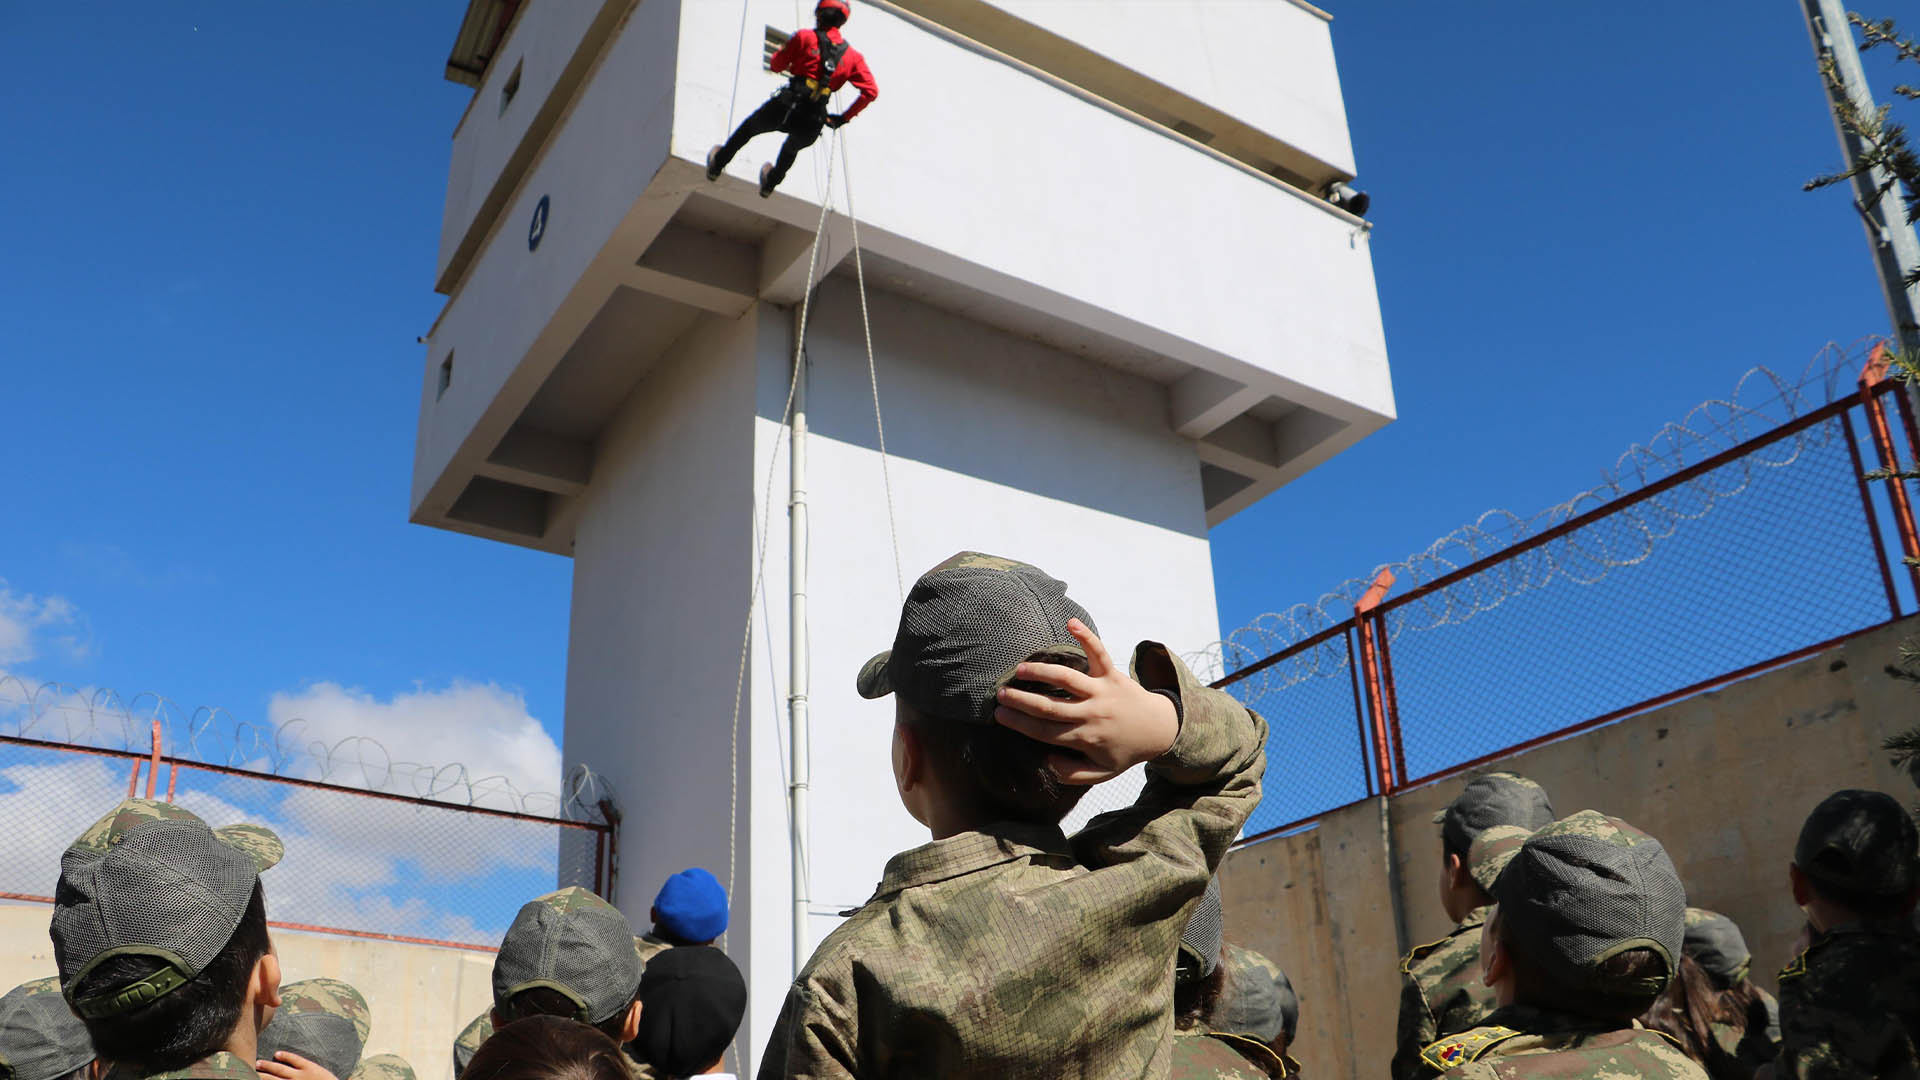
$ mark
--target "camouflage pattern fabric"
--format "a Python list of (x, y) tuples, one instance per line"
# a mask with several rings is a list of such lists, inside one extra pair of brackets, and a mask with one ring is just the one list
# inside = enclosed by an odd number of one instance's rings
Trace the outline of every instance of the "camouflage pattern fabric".
[(453, 1043), (452, 1055), (454, 1076), (459, 1077), (480, 1047), (493, 1033), (490, 1012), (482, 1012), (460, 1031)]
[(285, 1014), (320, 1013), (343, 1018), (350, 1022), (361, 1043), (365, 1042), (371, 1027), (370, 1010), (365, 999), (355, 988), (337, 979), (314, 978), (286, 984), (281, 987), (281, 1004), (275, 1018)]
[(1147, 765), (1147, 781), (1133, 807), (1098, 816), (1069, 841), (1058, 827), (1004, 822), (930, 843), (891, 858), (875, 895), (820, 944), (790, 989), (761, 1060), (759, 1077), (938, 1077), (1004, 1080), (1166, 1076), (1171, 1061), (1173, 961), (1182, 931), (1228, 847), (1260, 797), (1267, 724), (1229, 696), (1205, 687), (1159, 644), (1143, 643), (1134, 654), (1135, 670), (1174, 671), (1182, 726), (1170, 751)]
[(1709, 1080), (1705, 1071), (1665, 1035), (1634, 1025), (1623, 1028), (1607, 1023), (1515, 1005), (1497, 1010), (1479, 1027), (1440, 1039), (1422, 1050), (1423, 1076), (1496, 1080), (1551, 1077), (1557, 1080)]
[(350, 1077), (339, 1080), (417, 1080), (416, 1074), (410, 1063), (398, 1055), (390, 1054), (380, 1054), (363, 1058)]
[(0, 1080), (59, 1080), (95, 1060), (91, 1039), (82, 1021), (71, 1011), (62, 994), (58, 978), (51, 976), (26, 982), (0, 997)]
[(660, 952), (672, 947), (672, 943), (664, 940), (650, 932), (634, 938), (636, 952), (640, 958), (643, 969), (647, 961)]
[(261, 1080), (252, 1064), (226, 1051), (219, 1051), (177, 1070), (147, 1073), (129, 1066), (113, 1065), (106, 1074), (106, 1080)]
[(1171, 1046), (1172, 1065), (1168, 1080), (1265, 1080), (1270, 1076), (1291, 1077), (1300, 1067), (1289, 1057), (1278, 1054), (1266, 1045), (1245, 1037), (1196, 1030), (1175, 1032)]
[(1778, 1006), (1776, 1001), (1760, 987), (1753, 986), (1759, 997), (1750, 1010), (1743, 1026), (1715, 1022), (1708, 1025), (1713, 1041), (1704, 1067), (1713, 1080), (1750, 1080), (1758, 1068), (1774, 1060), (1778, 1053), (1780, 1037)]
[(1897, 925), (1843, 927), (1819, 935), (1779, 976), (1781, 1046), (1774, 1073), (1775, 1080), (1920, 1075), (1920, 936), (1904, 921)]
[[(144, 799), (127, 799), (91, 826), (70, 845), (70, 849), (104, 855), (118, 838), (139, 824), (153, 820), (185, 821), (204, 826), (200, 818), (184, 808), (174, 804)], [(261, 871), (278, 864), (284, 853), (283, 844), (276, 834), (261, 826), (241, 824), (211, 830), (218, 839), (249, 856)]]
[(1402, 984), (1395, 1052), (1389, 1068), (1392, 1080), (1406, 1080), (1431, 1074), (1420, 1058), (1422, 1050), (1439, 1037), (1475, 1027), (1496, 1008), (1493, 989), (1482, 982), (1479, 959), (1482, 927), (1492, 908), (1476, 908), (1443, 939), (1411, 950), (1401, 962)]

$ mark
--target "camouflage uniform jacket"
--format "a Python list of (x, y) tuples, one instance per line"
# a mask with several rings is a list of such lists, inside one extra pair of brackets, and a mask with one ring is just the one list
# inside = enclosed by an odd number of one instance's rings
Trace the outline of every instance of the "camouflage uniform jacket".
[(1759, 998), (1750, 1007), (1744, 1024), (1739, 1026), (1714, 1022), (1708, 1024), (1714, 1045), (1709, 1048), (1705, 1066), (1712, 1080), (1751, 1080), (1758, 1068), (1774, 1060), (1778, 1053), (1780, 1038), (1778, 1003), (1758, 985), (1752, 985)]
[(1389, 1069), (1393, 1080), (1411, 1080), (1429, 1073), (1420, 1056), (1423, 1049), (1441, 1036), (1467, 1030), (1479, 1024), (1495, 1007), (1493, 990), (1482, 982), (1479, 961), (1481, 931), (1491, 907), (1474, 908), (1444, 939), (1412, 949), (1401, 963), (1402, 983), (1395, 1052)]
[(1849, 926), (1822, 933), (1779, 976), (1781, 1045), (1774, 1073), (1776, 1080), (1871, 1076), (1920, 1076), (1920, 935), (1904, 924), (1898, 927)]
[(1442, 1038), (1421, 1051), (1425, 1075), (1474, 1080), (1516, 1080), (1533, 1077), (1551, 1077), (1555, 1080), (1709, 1080), (1705, 1071), (1666, 1036), (1635, 1024), (1624, 1028), (1605, 1022), (1515, 1005), (1496, 1010), (1478, 1027)]
[(177, 1070), (147, 1073), (130, 1066), (112, 1066), (106, 1074), (106, 1080), (261, 1080), (252, 1064), (226, 1051), (218, 1051)]
[[(1245, 1036), (1196, 1030), (1174, 1033), (1171, 1052), (1172, 1066), (1168, 1080), (1264, 1080), (1271, 1076), (1290, 1077), (1299, 1072), (1299, 1066), (1290, 1056), (1280, 1055), (1264, 1044)], [(1256, 1058), (1265, 1059), (1265, 1067)]]
[(939, 840), (892, 857), (874, 896), (822, 942), (791, 987), (759, 1065), (760, 1080), (788, 1077), (917, 1077), (1075, 1080), (1166, 1075), (1170, 1062), (1173, 961), (1181, 932), (1231, 841), (1260, 797), (1267, 724), (1226, 694), (1205, 688), (1160, 645), (1144, 642), (1135, 653), (1136, 670), (1145, 656), (1176, 669), (1181, 729), (1171, 749), (1147, 766), (1147, 781), (1133, 806), (1096, 817), (1069, 841), (1058, 827), (1004, 822)]

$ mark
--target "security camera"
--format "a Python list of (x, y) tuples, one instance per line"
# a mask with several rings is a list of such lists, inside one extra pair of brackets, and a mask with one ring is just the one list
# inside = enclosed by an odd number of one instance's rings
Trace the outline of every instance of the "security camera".
[(1370, 197), (1366, 192), (1358, 190), (1341, 181), (1336, 181), (1328, 186), (1324, 196), (1329, 203), (1359, 217), (1364, 217), (1370, 205)]

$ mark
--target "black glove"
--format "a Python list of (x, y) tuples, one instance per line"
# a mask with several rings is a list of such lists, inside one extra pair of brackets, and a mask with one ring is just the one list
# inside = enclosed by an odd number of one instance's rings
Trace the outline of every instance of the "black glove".
[(830, 128), (837, 129), (848, 123), (848, 118), (843, 114), (829, 115), (826, 121), (826, 126)]

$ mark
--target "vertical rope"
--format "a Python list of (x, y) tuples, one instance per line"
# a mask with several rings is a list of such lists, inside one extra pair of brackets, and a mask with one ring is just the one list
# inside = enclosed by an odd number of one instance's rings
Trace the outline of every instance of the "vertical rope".
[(846, 195), (862, 322), (883, 484), (898, 594), (904, 601), (904, 580), (884, 431), (884, 426), (877, 383), (877, 368), (871, 330), (857, 222), (853, 199), (850, 167), (845, 136), (841, 131), (838, 143), (841, 157), (843, 189)]
[(730, 138), (733, 131), (738, 88), (741, 76), (742, 60), (745, 50), (745, 36), (751, 0), (742, 0), (741, 15), (736, 48), (736, 63), (729, 98), (729, 110), (725, 138)]

